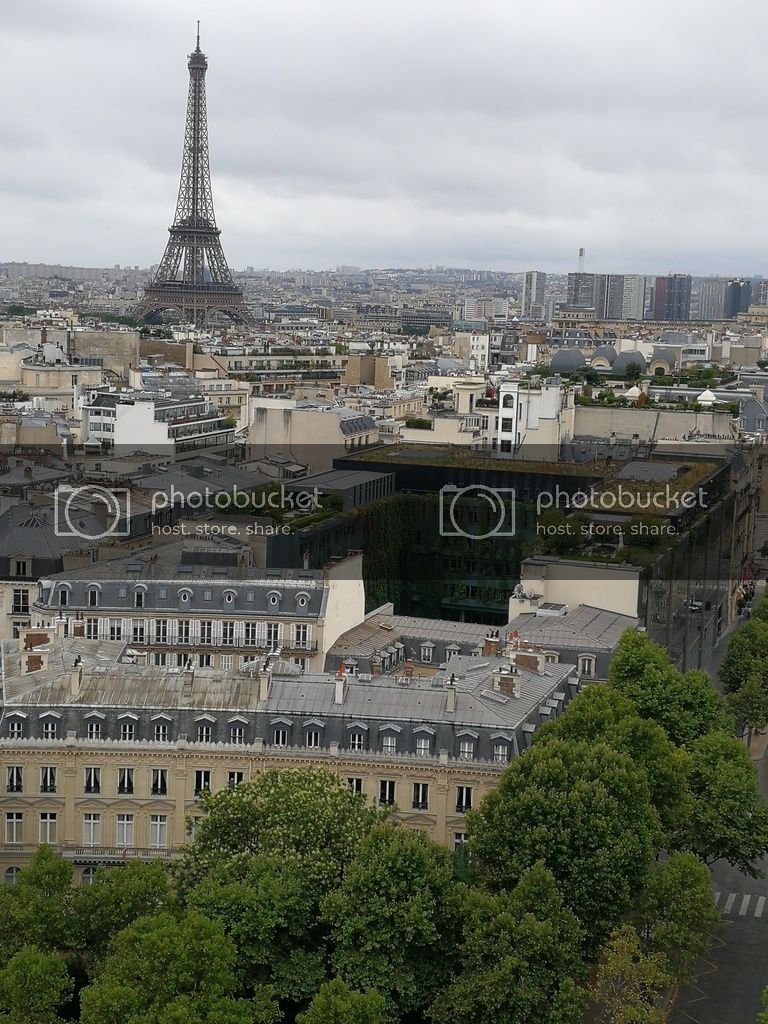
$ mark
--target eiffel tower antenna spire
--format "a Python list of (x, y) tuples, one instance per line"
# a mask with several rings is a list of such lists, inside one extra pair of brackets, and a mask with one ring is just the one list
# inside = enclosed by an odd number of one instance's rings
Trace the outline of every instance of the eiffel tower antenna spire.
[(188, 58), (189, 86), (181, 174), (174, 221), (169, 230), (170, 237), (155, 276), (145, 289), (144, 295), (134, 311), (134, 317), (141, 318), (150, 313), (173, 309), (184, 321), (205, 327), (212, 312), (221, 311), (237, 321), (248, 323), (251, 319), (240, 289), (236, 287), (222, 249), (214, 212), (210, 175), (205, 80), (208, 62), (200, 47), (198, 20), (196, 49)]

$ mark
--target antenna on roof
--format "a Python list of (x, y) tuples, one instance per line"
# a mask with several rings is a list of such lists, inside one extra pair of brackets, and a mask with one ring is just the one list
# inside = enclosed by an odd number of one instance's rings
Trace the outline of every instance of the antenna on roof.
[(197, 39), (196, 52), (200, 52), (200, 20), (197, 20)]

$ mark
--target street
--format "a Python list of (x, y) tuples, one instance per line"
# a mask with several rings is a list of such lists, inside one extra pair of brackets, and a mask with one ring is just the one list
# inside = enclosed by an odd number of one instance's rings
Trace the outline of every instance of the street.
[[(754, 1024), (761, 1009), (761, 993), (768, 985), (768, 878), (752, 879), (725, 863), (714, 865), (712, 878), (717, 908), (722, 916), (722, 924), (710, 948), (697, 965), (695, 982), (681, 988), (670, 1021), (674, 1024)], [(768, 797), (768, 760), (765, 756), (768, 736), (756, 736), (753, 740), (752, 755), (757, 767), (761, 793)], [(729, 631), (710, 657), (705, 669), (712, 674), (717, 686), (717, 670), (727, 647)], [(768, 868), (768, 858), (759, 863), (765, 873)], [(759, 600), (763, 592), (762, 585), (755, 598)]]

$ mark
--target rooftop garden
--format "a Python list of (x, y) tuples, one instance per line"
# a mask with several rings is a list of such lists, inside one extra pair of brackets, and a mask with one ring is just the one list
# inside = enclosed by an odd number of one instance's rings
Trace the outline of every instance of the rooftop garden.
[[(546, 473), (569, 475), (580, 472), (584, 467), (568, 463), (515, 459), (509, 455), (488, 453), (467, 446), (427, 445), (403, 443), (394, 445), (383, 445), (350, 454), (346, 457), (355, 461), (372, 462), (412, 462), (416, 464), (492, 470), (498, 472)], [(606, 470), (606, 463), (597, 461), (589, 463), (588, 476), (602, 476)]]

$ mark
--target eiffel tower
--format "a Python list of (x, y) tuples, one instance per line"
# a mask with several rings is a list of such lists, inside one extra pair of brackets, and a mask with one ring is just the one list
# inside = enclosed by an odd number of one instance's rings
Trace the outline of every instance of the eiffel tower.
[(222, 249), (214, 212), (210, 177), (205, 82), (207, 59), (200, 49), (199, 21), (196, 50), (189, 56), (188, 65), (190, 75), (182, 166), (174, 221), (163, 257), (152, 281), (146, 286), (143, 297), (132, 314), (139, 320), (150, 313), (173, 309), (179, 313), (183, 321), (201, 327), (207, 324), (211, 311), (222, 311), (235, 321), (246, 323), (251, 321), (241, 290), (235, 285)]

